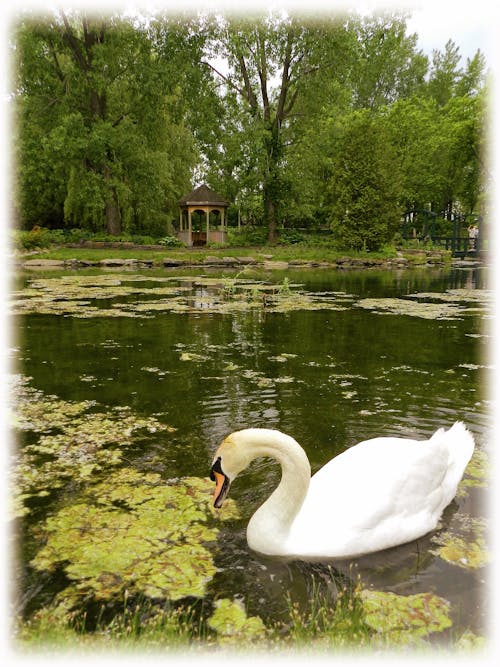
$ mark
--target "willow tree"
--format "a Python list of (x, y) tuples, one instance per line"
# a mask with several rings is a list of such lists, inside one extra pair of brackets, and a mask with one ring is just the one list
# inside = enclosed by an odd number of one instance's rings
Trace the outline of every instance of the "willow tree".
[[(117, 17), (62, 12), (43, 18), (20, 22), (16, 36), (17, 72), (16, 100), (19, 142), (18, 162), (21, 217), (25, 226), (39, 223), (85, 227), (115, 235), (125, 230), (146, 233), (164, 233), (179, 193), (189, 185), (191, 168), (196, 160), (193, 138), (184, 121), (182, 88), (186, 79), (191, 49), (186, 47), (181, 35), (165, 40), (167, 28), (163, 26), (162, 51), (155, 47), (154, 26), (148, 28)], [(44, 201), (45, 211), (36, 206), (37, 201)], [(55, 219), (46, 221), (47, 208)], [(177, 31), (179, 27), (173, 24), (170, 31)]]
[(314, 85), (314, 80), (326, 72), (335, 71), (335, 67), (343, 68), (348, 55), (346, 21), (342, 16), (331, 19), (322, 16), (321, 22), (309, 21), (280, 13), (271, 13), (258, 17), (220, 19), (216, 33), (216, 54), (227, 63), (228, 72), (207, 59), (205, 63), (223, 83), (222, 92), (229, 108), (238, 109), (240, 116), (236, 123), (242, 138), (242, 146), (250, 136), (254, 145), (245, 169), (255, 171), (257, 186), (262, 195), (264, 217), (270, 244), (276, 241), (280, 211), (286, 203), (287, 188), (286, 175), (287, 150), (298, 117), (296, 111), (302, 98), (310, 92)]

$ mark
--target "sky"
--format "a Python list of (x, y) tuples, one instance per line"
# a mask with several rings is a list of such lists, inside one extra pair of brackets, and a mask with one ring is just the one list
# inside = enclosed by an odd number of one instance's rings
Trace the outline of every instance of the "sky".
[[(17, 9), (31, 7), (43, 10), (49, 7), (107, 8), (127, 10), (139, 9), (146, 10), (185, 8), (211, 8), (234, 9), (235, 5), (243, 11), (273, 7), (280, 8), (292, 8), (298, 10), (324, 11), (335, 8), (344, 9), (357, 9), (364, 13), (386, 8), (406, 8), (412, 10), (413, 15), (408, 24), (409, 31), (419, 34), (419, 46), (429, 55), (433, 49), (442, 49), (449, 37), (459, 46), (461, 53), (466, 57), (471, 57), (479, 47), (487, 56), (488, 61), (493, 65), (495, 41), (494, 28), (499, 25), (495, 6), (499, 0), (470, 0), (466, 2), (460, 2), (448, 0), (350, 0), (262, 0), (186, 0), (100, 0), (68, 0), (64, 2), (36, 0), (19, 1), (3, 0), (0, 12), (9, 16), (15, 15)], [(6, 27), (6, 21), (1, 22)]]

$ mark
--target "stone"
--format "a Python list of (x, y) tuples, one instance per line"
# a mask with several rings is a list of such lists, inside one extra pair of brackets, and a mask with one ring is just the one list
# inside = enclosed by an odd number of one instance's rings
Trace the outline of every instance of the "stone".
[(289, 263), (286, 261), (274, 261), (266, 260), (264, 263), (264, 269), (269, 270), (284, 270), (288, 268), (289, 268)]
[(167, 257), (163, 258), (162, 262), (163, 266), (170, 267), (174, 267), (181, 266), (184, 264), (183, 260), (175, 258), (171, 258)]
[(23, 266), (26, 268), (36, 267), (43, 268), (61, 268), (65, 266), (65, 260), (41, 259), (31, 259), (33, 260), (28, 260), (23, 263)]
[(289, 261), (289, 265), (292, 266), (298, 266), (302, 267), (317, 266), (320, 264), (317, 261), (316, 263), (308, 260), (300, 259), (293, 259)]
[(252, 265), (257, 263), (256, 259), (250, 256), (246, 257), (238, 257), (236, 258), (239, 264), (244, 265)]
[(122, 266), (126, 263), (124, 259), (116, 258), (105, 258), (107, 259), (100, 260), (99, 264), (102, 266)]
[(99, 264), (99, 260), (92, 260), (78, 259), (76, 263), (80, 266), (88, 267), (89, 266), (98, 266)]

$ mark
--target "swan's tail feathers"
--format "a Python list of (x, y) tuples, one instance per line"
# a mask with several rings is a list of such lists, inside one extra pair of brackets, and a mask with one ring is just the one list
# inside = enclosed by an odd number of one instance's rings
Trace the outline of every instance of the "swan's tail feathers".
[(445, 444), (448, 450), (449, 460), (448, 473), (447, 477), (452, 486), (457, 486), (462, 478), (466, 467), (472, 456), (475, 445), (473, 435), (466, 427), (463, 422), (456, 422), (449, 430), (440, 429), (432, 436), (431, 441), (439, 440)]

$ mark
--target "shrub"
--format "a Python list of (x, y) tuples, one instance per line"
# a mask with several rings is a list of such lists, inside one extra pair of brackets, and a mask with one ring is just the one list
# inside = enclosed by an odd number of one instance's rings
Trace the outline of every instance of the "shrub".
[(267, 240), (268, 231), (266, 227), (261, 227), (247, 226), (239, 230), (228, 228), (228, 236), (229, 244), (235, 246), (261, 246), (266, 244)]
[(183, 247), (184, 245), (177, 237), (171, 236), (166, 236), (158, 240), (158, 244), (163, 245), (167, 247)]
[(66, 240), (62, 230), (50, 230), (39, 226), (35, 226), (30, 231), (16, 230), (13, 235), (14, 237), (14, 245), (17, 249), (24, 250), (30, 250), (46, 248), (53, 244), (57, 244), (64, 243)]
[(295, 244), (303, 242), (305, 238), (301, 233), (296, 230), (292, 229), (284, 229), (280, 230), (279, 237), (281, 243), (290, 244)]

